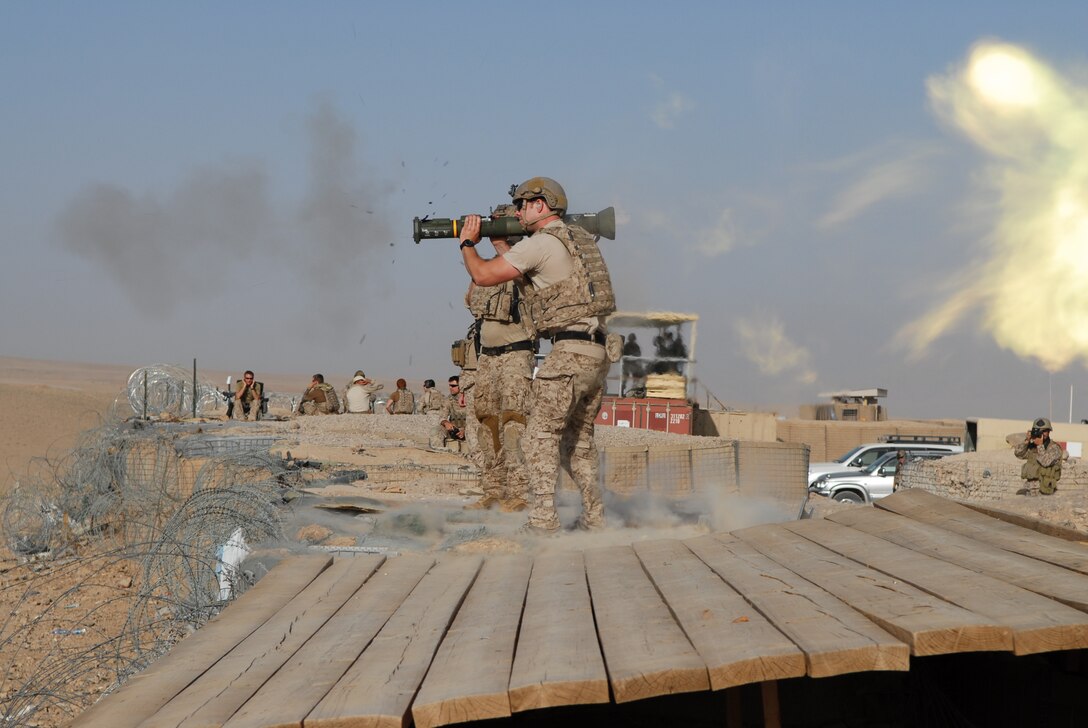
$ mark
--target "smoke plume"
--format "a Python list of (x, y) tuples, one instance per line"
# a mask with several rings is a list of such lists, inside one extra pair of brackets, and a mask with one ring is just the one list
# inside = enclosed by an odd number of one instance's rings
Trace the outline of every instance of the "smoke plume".
[(954, 281), (954, 292), (928, 314), (901, 331), (900, 341), (917, 354), (977, 309), (982, 327), (999, 345), (1054, 372), (1079, 359), (1088, 365), (1088, 178), (1088, 90), (1066, 78), (1022, 48), (999, 42), (977, 43), (963, 64), (928, 81), (929, 96), (938, 115), (976, 145), (988, 158), (975, 183), (991, 203), (982, 260)]
[(115, 183), (100, 182), (84, 187), (58, 216), (59, 237), (66, 248), (102, 267), (141, 309), (159, 317), (168, 315), (188, 297), (213, 293), (225, 285), (256, 287), (269, 283), (268, 271), (274, 271), (311, 300), (330, 305), (353, 301), (364, 267), (353, 268), (348, 264), (390, 242), (389, 230), (377, 212), (391, 185), (376, 186), (362, 178), (354, 131), (338, 114), (333, 104), (324, 101), (308, 118), (309, 177), (301, 201), (275, 201), (269, 193), (269, 176), (262, 162), (196, 168), (168, 195), (135, 192)]
[(784, 325), (776, 316), (763, 314), (755, 317), (750, 321), (736, 320), (734, 326), (744, 355), (757, 366), (761, 373), (772, 376), (792, 374), (799, 383), (810, 384), (817, 380), (817, 374), (811, 367), (811, 356), (808, 350), (790, 340), (785, 333)]

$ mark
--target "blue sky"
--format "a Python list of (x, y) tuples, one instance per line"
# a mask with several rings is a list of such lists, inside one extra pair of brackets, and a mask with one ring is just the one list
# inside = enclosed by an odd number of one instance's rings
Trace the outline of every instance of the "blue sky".
[[(996, 244), (1014, 187), (993, 182), (1022, 167), (960, 125), (956, 102), (935, 95), (943, 79), (952, 79), (980, 42), (1010, 43), (1062, 79), (1067, 97), (1079, 101), (1088, 87), (1088, 4), (1072, 2), (570, 3), (519, 5), (484, 3), (40, 3), (0, 4), (0, 247), (0, 354), (135, 365), (197, 360), (206, 368), (328, 374), (337, 382), (359, 367), (384, 378), (441, 378), (449, 372), (449, 345), (470, 323), (460, 300), (468, 281), (454, 242), (412, 243), (411, 218), (483, 212), (503, 200), (509, 184), (542, 174), (562, 182), (575, 212), (617, 207), (620, 234), (602, 245), (623, 309), (698, 313), (697, 376), (725, 404), (791, 411), (828, 390), (887, 387), (893, 417), (1067, 417), (1070, 386), (1074, 388), (1074, 418), (1088, 417), (1088, 343), (1066, 333), (1088, 315), (1083, 296), (1055, 297), (1034, 316), (1068, 318), (1039, 344), (1015, 345), (997, 322), (992, 285), (972, 287), (1010, 249)], [(942, 322), (931, 336), (911, 336), (912, 326), (935, 314)], [(1061, 339), (1064, 356), (1039, 357), (1031, 349)], [(1088, 242), (1076, 236), (1063, 249), (1088, 258)], [(1072, 101), (1063, 128), (1084, 122)]]

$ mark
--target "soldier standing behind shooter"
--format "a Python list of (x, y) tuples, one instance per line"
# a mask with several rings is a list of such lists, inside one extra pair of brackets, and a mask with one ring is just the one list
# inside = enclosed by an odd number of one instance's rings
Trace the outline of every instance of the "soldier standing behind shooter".
[(593, 421), (599, 409), (610, 362), (606, 352), (606, 334), (603, 317), (616, 310), (610, 277), (594, 238), (582, 228), (567, 225), (561, 218), (568, 207), (565, 191), (554, 179), (535, 177), (521, 184), (511, 192), (519, 220), (532, 235), (503, 255), (484, 261), (473, 248), (480, 236), (480, 216), (467, 215), (460, 237), (463, 260), (476, 285), (493, 286), (524, 276), (532, 286), (522, 301), (523, 322), (533, 335), (551, 337), (553, 347), (541, 365), (532, 384), (532, 401), (523, 444), (534, 498), (526, 528), (534, 533), (555, 533), (561, 526), (555, 504), (560, 466), (568, 471), (581, 492), (582, 510), (577, 526), (588, 529), (602, 527), (604, 520), (598, 476), (598, 455), (593, 438)]
[[(524, 510), (527, 506), (529, 480), (522, 445), (530, 399), (535, 344), (520, 321), (519, 305), (522, 286), (516, 279), (493, 286), (481, 286), (471, 283), (466, 296), (470, 310), (476, 319), (480, 340), (480, 352), (475, 379), (474, 409), (483, 498), (470, 508), (486, 509), (496, 506), (507, 512)], [(506, 254), (521, 238), (492, 237), (491, 241), (498, 255)], [(514, 205), (497, 205), (491, 219), (515, 216)]]

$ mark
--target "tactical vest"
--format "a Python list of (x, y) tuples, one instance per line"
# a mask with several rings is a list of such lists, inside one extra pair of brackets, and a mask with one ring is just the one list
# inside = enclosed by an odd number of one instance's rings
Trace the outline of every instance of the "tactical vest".
[(506, 323), (520, 323), (520, 313), (519, 309), (520, 297), (519, 286), (512, 280), (505, 283), (487, 287), (475, 286), (470, 297), (469, 308), (475, 318)]
[(459, 405), (459, 395), (449, 395), (447, 402), (447, 419), (460, 429), (464, 429), (466, 425), (467, 415), (467, 407), (463, 407)]
[(326, 382), (318, 386), (325, 394), (325, 400), (331, 412), (339, 412), (339, 399), (334, 387)]
[(1037, 452), (1034, 450), (1029, 451), (1021, 470), (1021, 477), (1026, 480), (1033, 480), (1046, 481), (1052, 483), (1057, 482), (1061, 476), (1061, 459), (1049, 466), (1045, 467), (1040, 465), (1037, 460)]
[(411, 392), (406, 390), (397, 390), (398, 394), (397, 400), (393, 409), (393, 414), (413, 414), (415, 409), (414, 396)]
[(548, 234), (553, 235), (563, 243), (572, 259), (573, 271), (569, 277), (545, 288), (526, 290), (522, 298), (520, 307), (522, 320), (533, 337), (561, 330), (580, 319), (611, 314), (616, 310), (615, 298), (609, 274), (594, 237), (580, 227), (561, 223), (543, 229)]

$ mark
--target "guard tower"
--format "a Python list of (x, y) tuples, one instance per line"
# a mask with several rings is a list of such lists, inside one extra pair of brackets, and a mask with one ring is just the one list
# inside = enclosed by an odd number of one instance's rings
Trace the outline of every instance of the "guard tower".
[(819, 394), (820, 397), (832, 399), (830, 404), (802, 405), (800, 409), (800, 419), (843, 421), (883, 421), (887, 419), (887, 410), (878, 400), (887, 398), (887, 388), (872, 388), (871, 389), (851, 390), (823, 393)]

